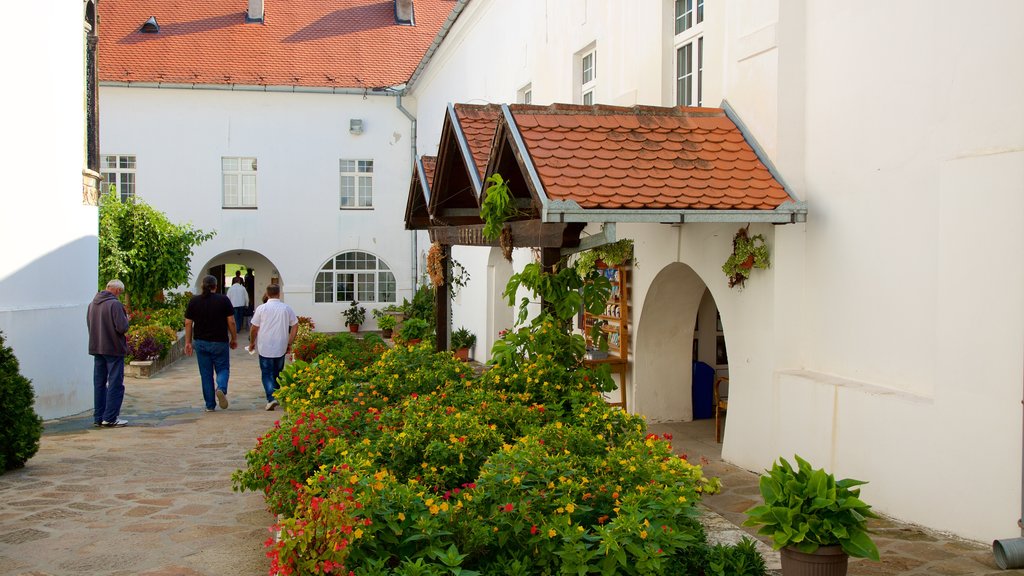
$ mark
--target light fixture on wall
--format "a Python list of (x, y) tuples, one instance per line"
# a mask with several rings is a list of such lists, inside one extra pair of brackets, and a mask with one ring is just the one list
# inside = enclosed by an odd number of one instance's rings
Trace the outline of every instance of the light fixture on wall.
[(350, 119), (350, 133), (356, 135), (363, 133), (363, 119)]

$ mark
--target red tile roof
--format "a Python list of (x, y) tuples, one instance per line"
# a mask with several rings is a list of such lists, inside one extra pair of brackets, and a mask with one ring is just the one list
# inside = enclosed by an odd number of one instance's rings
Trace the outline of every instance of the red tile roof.
[(433, 181), (434, 171), (435, 171), (437, 158), (436, 156), (429, 156), (423, 155), (421, 158), (425, 175), (426, 182), (423, 183), (429, 192), (430, 185)]
[[(453, 7), (456, 0), (415, 0), (415, 26), (396, 25), (392, 0), (265, 0), (265, 23), (246, 23), (247, 0), (104, 0), (99, 3), (99, 78), (103, 81), (368, 88), (393, 86), (407, 81)], [(161, 30), (155, 34), (139, 32), (143, 22), (155, 15)]]
[(485, 172), (491, 151), (494, 134), (501, 113), (501, 105), (495, 104), (483, 105), (455, 104), (454, 107), (462, 132), (466, 139), (481, 181), (485, 179)]
[(549, 107), (513, 105), (509, 107), (548, 198), (552, 200), (572, 200), (584, 208), (617, 209), (745, 209), (772, 210), (791, 198), (758, 157), (742, 133), (722, 109), (686, 108), (583, 106), (558, 104)]

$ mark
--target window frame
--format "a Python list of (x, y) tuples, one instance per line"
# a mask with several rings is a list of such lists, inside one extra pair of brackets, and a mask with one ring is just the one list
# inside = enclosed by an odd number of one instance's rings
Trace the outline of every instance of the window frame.
[[(137, 154), (101, 154), (100, 171), (105, 183), (105, 191), (109, 191), (109, 185), (113, 184), (121, 200), (126, 201), (131, 198), (136, 198), (138, 194), (137, 165)], [(115, 166), (107, 166), (108, 161), (113, 157)], [(129, 161), (131, 166), (122, 166), (122, 161)]]
[(597, 50), (596, 43), (592, 43), (587, 47), (577, 53), (575, 57), (575, 73), (576, 81), (575, 85), (578, 92), (576, 103), (584, 105), (592, 105), (596, 103), (595, 95), (596, 91), (598, 74), (597, 57)]
[(313, 304), (347, 303), (354, 300), (365, 303), (379, 303), (388, 304), (397, 302), (397, 279), (392, 268), (382, 259), (376, 255), (362, 250), (348, 250), (335, 254), (320, 267), (316, 273), (313, 285)]
[[(258, 209), (258, 158), (254, 156), (221, 156), (222, 187), (222, 209)], [(237, 201), (233, 203), (228, 202), (228, 178), (237, 178), (236, 187)], [(246, 203), (246, 192), (245, 188), (247, 179), (251, 180), (251, 202)], [(230, 170), (227, 166), (229, 161), (236, 161), (238, 167)]]
[(704, 20), (704, 0), (673, 0), (674, 5), (673, 12), (673, 62), (674, 78), (673, 87), (675, 106), (703, 106)]
[(524, 104), (528, 105), (532, 104), (532, 83), (528, 83), (517, 91), (517, 103)]
[[(373, 210), (374, 159), (346, 159), (339, 159), (339, 210)], [(369, 190), (364, 202), (363, 191), (360, 187), (364, 181), (369, 181)], [(346, 178), (353, 178), (351, 194), (347, 194), (345, 188)], [(345, 170), (345, 163), (353, 163), (354, 170)], [(354, 204), (346, 205), (346, 199), (350, 199)], [(369, 170), (360, 170), (367, 166)]]

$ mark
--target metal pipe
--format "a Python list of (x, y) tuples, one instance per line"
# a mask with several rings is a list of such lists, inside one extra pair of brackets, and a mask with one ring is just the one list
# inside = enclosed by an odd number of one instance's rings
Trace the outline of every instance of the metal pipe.
[[(417, 155), (416, 143), (417, 135), (417, 118), (407, 110), (402, 104), (403, 90), (395, 93), (396, 103), (397, 109), (403, 113), (409, 120), (411, 125), (410, 136), (410, 151), (411, 157), (410, 165), (414, 171), (416, 169)], [(410, 259), (410, 285), (414, 295), (417, 286), (418, 237), (417, 230), (410, 230), (411, 237), (410, 246), (411, 250)]]

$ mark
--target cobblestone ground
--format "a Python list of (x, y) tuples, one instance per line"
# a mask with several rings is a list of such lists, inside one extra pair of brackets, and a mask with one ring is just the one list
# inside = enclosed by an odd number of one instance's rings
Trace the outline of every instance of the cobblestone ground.
[[(965, 540), (887, 518), (870, 521), (869, 527), (874, 531), (872, 536), (880, 550), (881, 562), (859, 559), (850, 559), (848, 576), (893, 576), (897, 575), (926, 576), (946, 575), (951, 576), (986, 576), (1024, 574), (1024, 570), (1000, 570), (994, 560), (990, 543), (982, 543)], [(705, 475), (720, 477), (723, 487), (721, 493), (703, 498), (703, 505), (739, 530), (745, 531), (749, 536), (756, 536), (756, 528), (743, 528), (739, 526), (747, 517), (742, 512), (761, 502), (757, 474), (721, 461), (721, 446), (714, 441), (714, 420), (703, 420), (692, 423), (650, 425), (651, 431), (659, 433), (668, 432), (673, 433), (673, 445), (677, 452), (685, 452), (692, 463), (706, 459)]]
[(127, 393), (121, 417), (131, 422), (126, 428), (94, 429), (90, 414), (47, 423), (39, 453), (22, 469), (0, 475), (0, 575), (194, 575), (267, 574), (270, 565), (262, 550), (273, 518), (264, 508), (262, 494), (232, 492), (230, 474), (244, 464), (244, 455), (281, 412), (265, 412), (257, 360), (240, 349), (232, 353), (228, 410), (205, 413), (195, 360), (185, 357), (150, 379), (126, 378)]

